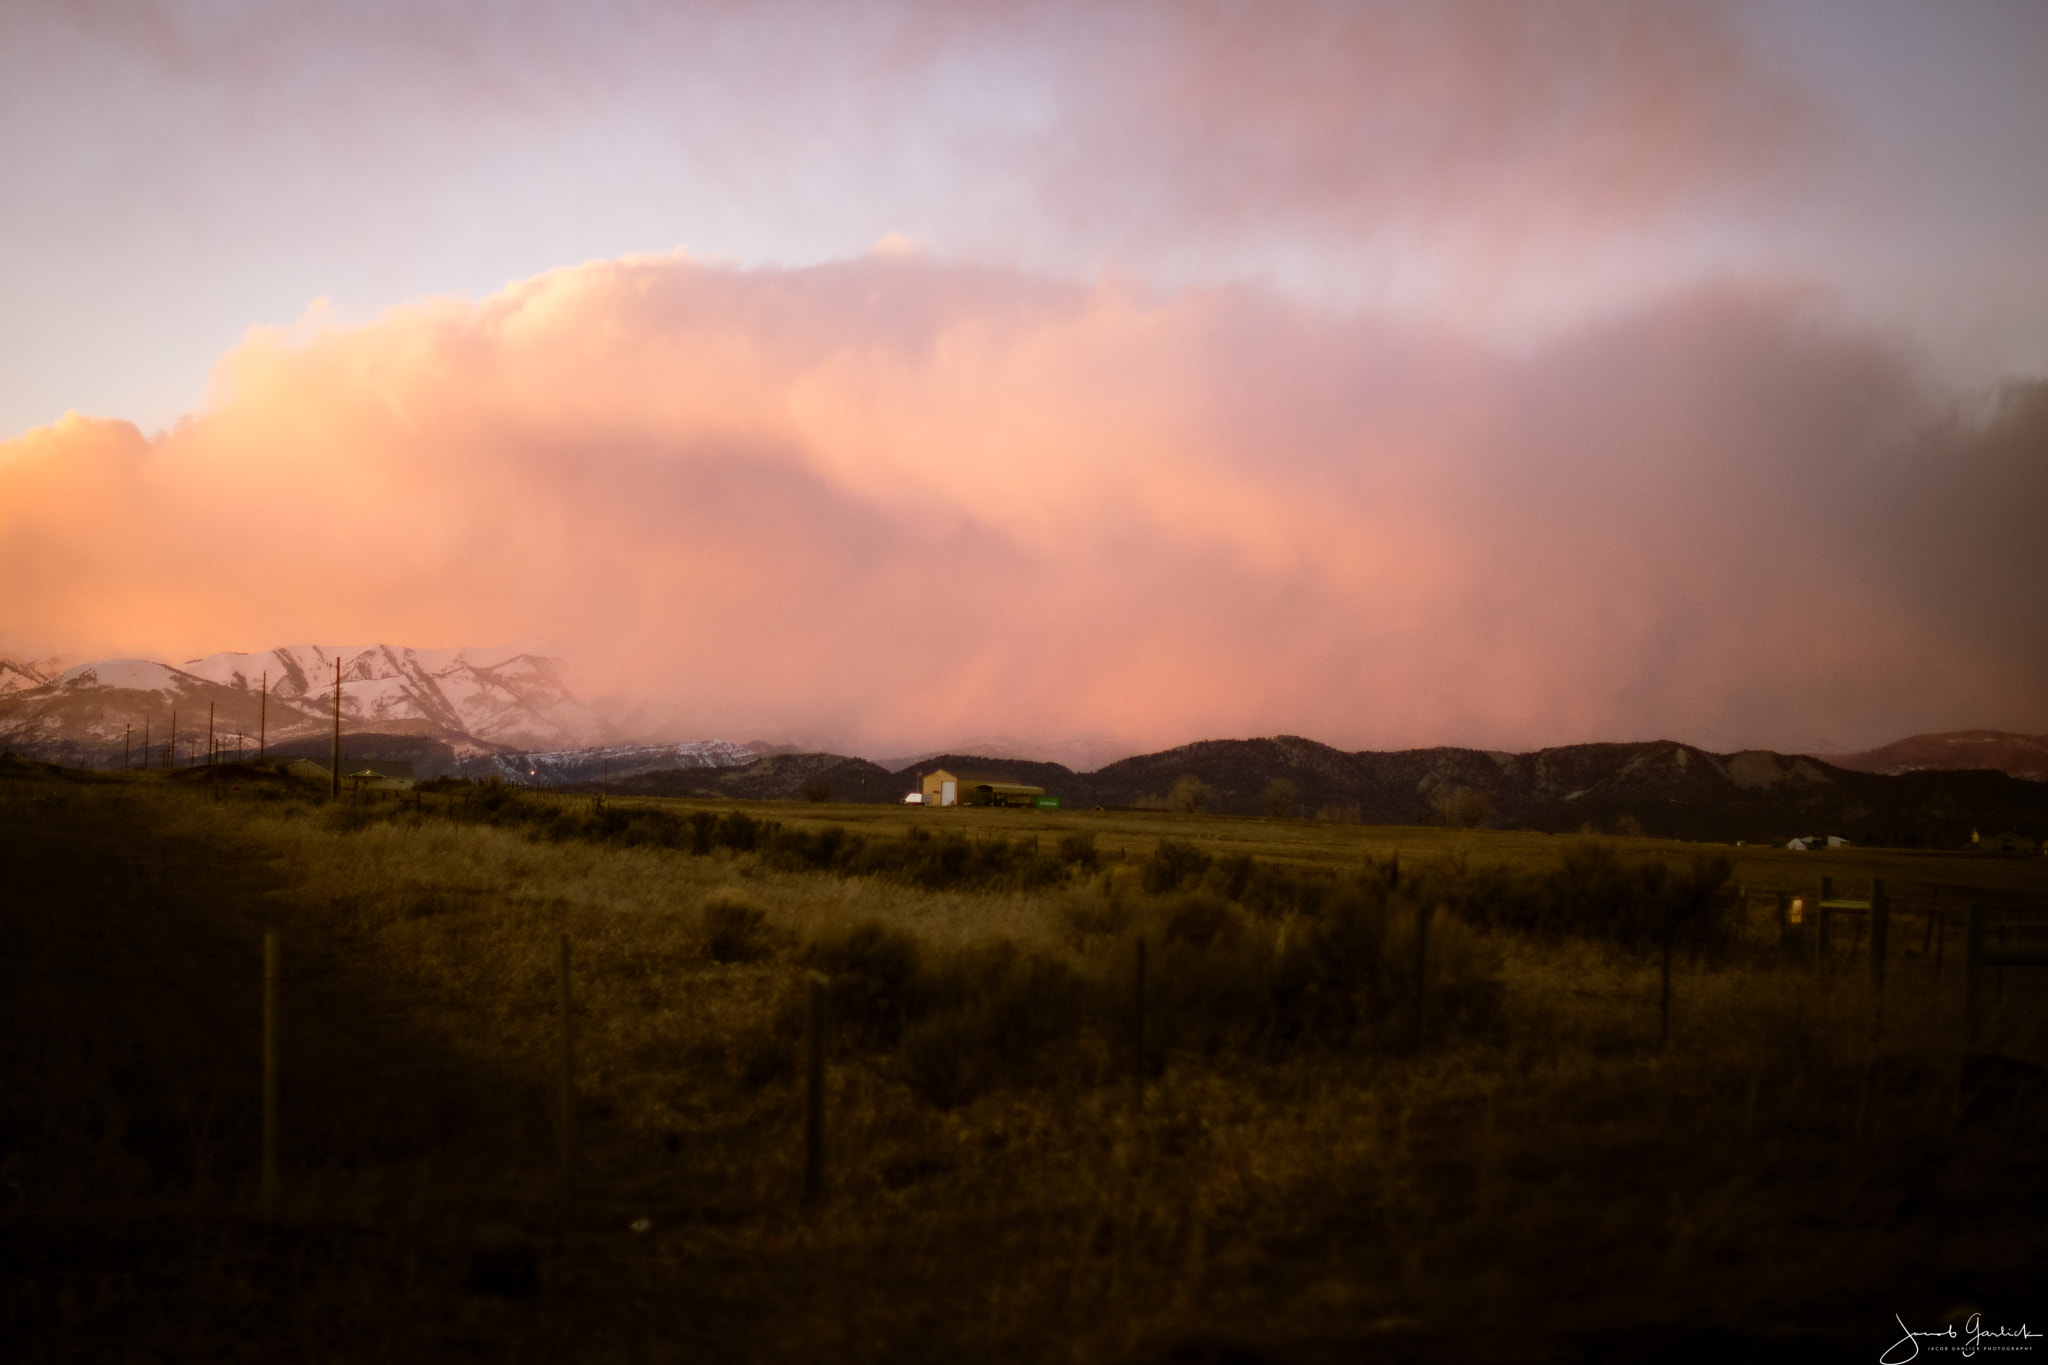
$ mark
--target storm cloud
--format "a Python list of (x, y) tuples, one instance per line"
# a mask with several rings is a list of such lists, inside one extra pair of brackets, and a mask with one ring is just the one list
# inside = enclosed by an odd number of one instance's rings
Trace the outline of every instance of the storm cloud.
[(699, 735), (805, 732), (884, 749), (980, 730), (1166, 744), (1208, 735), (1298, 732), (1357, 748), (1453, 742), (1501, 748), (1664, 735), (1720, 747), (1858, 745), (1935, 727), (2048, 722), (2041, 619), (2046, 389), (2015, 385), (1973, 412), (1945, 396), (1899, 351), (1838, 327), (1802, 292), (1735, 287), (1688, 292), (1529, 350), (1363, 315), (1334, 316), (1255, 289), (1143, 292), (879, 254), (808, 269), (746, 270), (660, 256), (556, 270), (477, 302), (423, 302), (361, 328), (255, 334), (222, 364), (214, 408), (151, 440), (124, 423), (71, 418), (0, 447), (0, 578), (19, 587), (6, 621), (13, 641), (171, 657), (313, 637), (453, 643), (547, 636), (611, 690), (653, 703), (665, 726)]

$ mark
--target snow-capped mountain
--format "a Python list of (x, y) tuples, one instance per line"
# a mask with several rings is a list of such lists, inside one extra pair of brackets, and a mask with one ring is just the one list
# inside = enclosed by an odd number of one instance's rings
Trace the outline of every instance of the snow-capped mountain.
[(56, 655), (38, 660), (20, 660), (6, 656), (0, 656), (0, 696), (31, 689), (51, 681), (69, 667), (72, 661)]
[[(174, 717), (180, 754), (205, 743), (210, 708), (215, 736), (229, 736), (245, 728), (252, 741), (265, 721), (257, 693), (226, 688), (166, 664), (140, 659), (114, 659), (71, 666), (42, 683), (0, 696), (0, 744), (11, 751), (77, 764), (102, 764), (132, 750), (139, 762), (145, 747), (158, 754), (171, 741)], [(281, 704), (272, 708), (272, 721), (281, 727), (310, 728), (315, 720)]]
[(0, 743), (11, 749), (74, 763), (103, 763), (147, 742), (158, 747), (167, 742), (174, 715), (181, 752), (203, 752), (209, 715), (217, 743), (240, 737), (245, 750), (253, 749), (260, 733), (274, 743), (328, 732), (333, 724), (335, 667), (339, 661), (343, 732), (428, 735), (448, 744), (458, 758), (529, 749), (554, 752), (613, 740), (594, 712), (571, 692), (565, 662), (514, 648), (419, 650), (385, 645), (339, 648), (302, 644), (256, 654), (222, 653), (175, 666), (149, 660), (115, 659), (75, 665), (48, 676), (48, 661), (29, 666), (10, 660), (3, 676), (18, 683), (0, 694)]
[(219, 654), (185, 663), (182, 671), (228, 687), (260, 690), (267, 675), (272, 699), (332, 723), (335, 664), (340, 663), (343, 729), (438, 735), (453, 744), (459, 756), (492, 752), (502, 748), (555, 750), (597, 743), (608, 737), (598, 718), (569, 691), (565, 661), (512, 649), (407, 649), (386, 645), (337, 648), (305, 645), (279, 648), (260, 654)]

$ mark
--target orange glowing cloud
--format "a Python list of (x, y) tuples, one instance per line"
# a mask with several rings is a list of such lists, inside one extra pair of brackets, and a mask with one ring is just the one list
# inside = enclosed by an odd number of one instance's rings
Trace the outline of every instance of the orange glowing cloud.
[[(477, 303), (425, 302), (355, 330), (255, 333), (221, 365), (212, 407), (161, 437), (74, 416), (0, 446), (0, 648), (173, 657), (320, 638), (444, 645), (546, 636), (654, 728), (692, 737), (803, 734), (879, 751), (987, 731), (1166, 744), (1207, 735), (1300, 732), (1352, 747), (1464, 742), (1500, 747), (1661, 734), (1723, 746), (1873, 741), (1940, 724), (2048, 724), (2038, 631), (2019, 639), (1949, 605), (1969, 588), (1929, 568), (1981, 507), (1928, 500), (1927, 489), (2039, 467), (2039, 419), (2012, 418), (2024, 456), (1996, 464), (1978, 434), (1926, 435), (1927, 396), (1901, 357), (1831, 330), (1798, 298), (1759, 292), (1690, 295), (1520, 355), (1380, 320), (1329, 317), (1244, 289), (1155, 296), (881, 254), (811, 269), (740, 271), (668, 256), (589, 264), (523, 281)], [(2014, 536), (1981, 571), (2042, 576), (2038, 545)]]

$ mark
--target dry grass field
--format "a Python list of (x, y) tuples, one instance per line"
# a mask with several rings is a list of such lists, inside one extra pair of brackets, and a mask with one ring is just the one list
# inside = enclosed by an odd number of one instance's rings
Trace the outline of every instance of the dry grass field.
[[(0, 768), (0, 886), (10, 1073), (0, 1165), (0, 1335), (29, 1359), (1159, 1361), (1876, 1359), (1901, 1333), (1966, 1313), (2040, 1327), (2047, 1277), (2048, 970), (1992, 972), (1976, 1039), (1962, 1031), (1962, 907), (1987, 902), (2000, 936), (2048, 929), (2048, 862), (1844, 849), (1827, 853), (1128, 812), (1041, 812), (550, 798), (464, 789), (329, 803), (253, 776), (217, 792), (157, 774), (97, 778), (16, 763)], [(1851, 897), (1882, 875), (1897, 904), (1881, 1015), (1855, 927), (1820, 972), (1807, 939), (1780, 943), (1775, 893), (1811, 894), (1824, 873)], [(258, 1205), (261, 935), (282, 935), (279, 1207)], [(815, 973), (830, 982), (826, 1198), (804, 1202), (805, 992)], [(558, 951), (573, 946), (574, 1164), (562, 1181)], [(1641, 916), (1689, 905), (1673, 967), (1669, 1043), (1659, 1046), (1660, 956)], [(1141, 941), (1147, 970), (1141, 1053), (1136, 985)], [(1427, 909), (1426, 979), (1412, 970)]]

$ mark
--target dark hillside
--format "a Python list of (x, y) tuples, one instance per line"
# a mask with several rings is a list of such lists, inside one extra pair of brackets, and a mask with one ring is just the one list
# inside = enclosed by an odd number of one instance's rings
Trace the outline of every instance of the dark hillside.
[(1934, 770), (1994, 769), (2035, 781), (2048, 780), (2048, 735), (2025, 735), (1994, 730), (1978, 729), (1913, 736), (1868, 751), (1824, 756), (1833, 765), (1862, 772), (1890, 774)]
[[(1297, 736), (1205, 741), (1119, 761), (1093, 773), (1078, 774), (1058, 764), (942, 754), (894, 774), (864, 760), (820, 753), (770, 755), (742, 767), (669, 770), (614, 780), (609, 790), (622, 794), (798, 800), (810, 785), (822, 782), (835, 802), (894, 803), (918, 786), (921, 775), (941, 768), (961, 774), (997, 774), (1044, 788), (1068, 809), (1129, 807), (1166, 797), (1182, 777), (1198, 777), (1210, 790), (1204, 809), (1227, 815), (1266, 815), (1269, 784), (1282, 779), (1294, 786), (1293, 814), (1376, 824), (1465, 823), (1556, 832), (1639, 828), (1649, 835), (1695, 840), (1769, 842), (1812, 833), (1836, 833), (1862, 844), (1932, 847), (1969, 845), (1972, 832), (2010, 831), (2037, 839), (2048, 833), (2048, 785), (1993, 771), (1917, 772), (1891, 776), (1845, 770), (1812, 758), (1755, 751), (1718, 755), (1671, 741), (1574, 745), (1519, 754), (1451, 748), (1349, 753)], [(596, 791), (588, 782), (567, 790)]]
[[(1328, 805), (1359, 800), (1362, 772), (1358, 756), (1300, 737), (1284, 736), (1267, 739), (1201, 741), (1164, 752), (1122, 759), (1091, 774), (1100, 804), (1128, 807), (1147, 797), (1165, 797), (1179, 778), (1187, 774), (1201, 779), (1214, 793), (1209, 807), (1222, 813), (1263, 814), (1265, 787), (1279, 777), (1296, 783), (1300, 808), (1307, 814)], [(1382, 815), (1383, 822), (1406, 823), (1415, 817), (1402, 802), (1399, 815)]]
[[(422, 780), (453, 773), (457, 768), (453, 746), (429, 735), (373, 732), (356, 733), (345, 731), (342, 738), (343, 757), (377, 761), (411, 761), (415, 766), (415, 775)], [(304, 757), (326, 762), (332, 754), (332, 738), (331, 734), (305, 737), (267, 745), (267, 755), (274, 758)]]
[[(875, 764), (856, 758), (824, 753), (770, 754), (740, 767), (669, 769), (639, 774), (609, 782), (609, 791), (623, 795), (672, 796), (716, 796), (755, 800), (801, 799), (812, 784), (830, 793), (820, 799), (844, 802), (876, 803), (900, 800), (897, 779)], [(585, 782), (562, 789), (595, 793), (600, 784)]]
[(1338, 811), (1367, 823), (1426, 823), (1437, 819), (1444, 799), (1462, 791), (1480, 793), (1484, 824), (1561, 832), (1634, 820), (1647, 833), (1678, 838), (1763, 841), (1810, 832), (1833, 832), (1861, 842), (1925, 846), (1966, 844), (1972, 831), (2011, 830), (2037, 838), (2048, 831), (2048, 785), (1990, 771), (1913, 773), (1892, 777), (1840, 769), (1814, 759), (1756, 751), (1718, 755), (1670, 741), (1565, 746), (1522, 755), (1452, 748), (1350, 754), (1296, 736), (1271, 739), (1207, 741), (1121, 761), (1091, 775), (1099, 803), (1120, 806), (1168, 793), (1180, 776), (1196, 776), (1211, 788), (1210, 809), (1227, 814), (1263, 814), (1267, 784), (1283, 777), (1297, 788), (1297, 812)]

